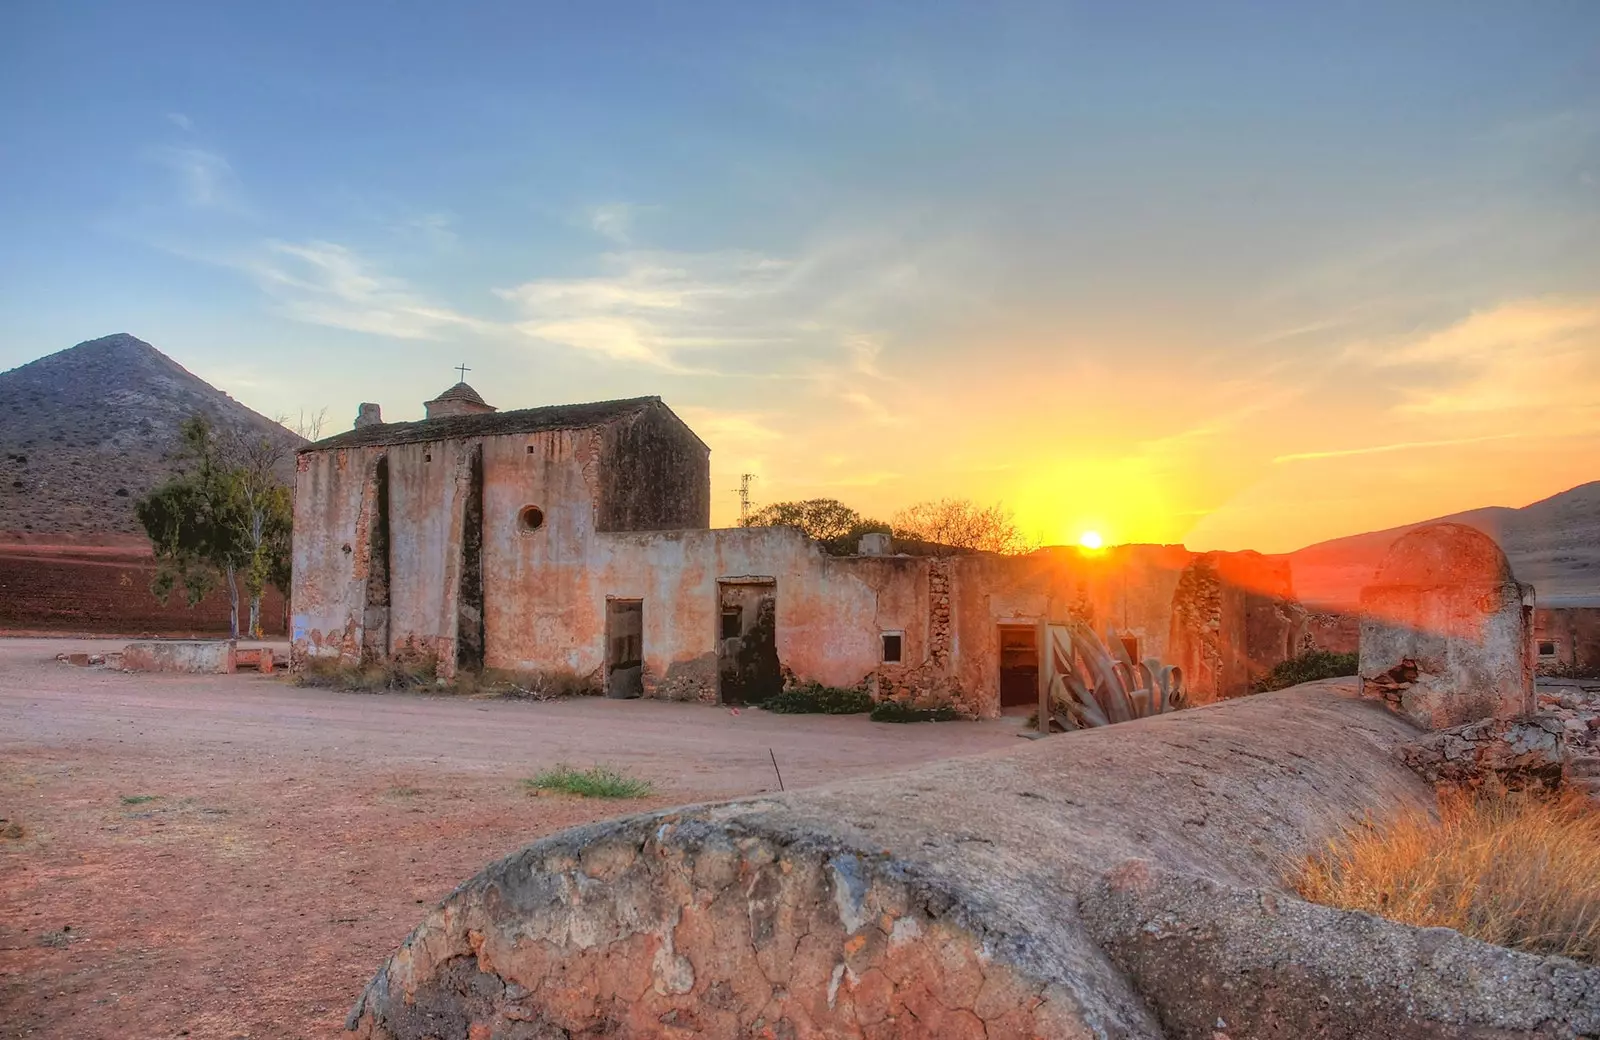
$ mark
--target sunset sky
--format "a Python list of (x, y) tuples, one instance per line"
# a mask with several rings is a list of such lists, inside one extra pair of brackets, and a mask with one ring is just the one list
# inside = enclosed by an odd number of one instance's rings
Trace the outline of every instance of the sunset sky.
[(500, 408), (658, 393), (712, 445), (715, 522), (736, 518), (738, 474), (756, 473), (756, 500), (835, 496), (874, 516), (941, 495), (1005, 502), (1042, 541), (1159, 541), (1271, 551), (1486, 504), (1520, 505), (1600, 476), (1600, 3), (1573, 2), (773, 4), (745, 3), (11, 3), (0, 20), (0, 370), (109, 332), (130, 331), (264, 414), (328, 408), (334, 433), (369, 399), (391, 420), (415, 418), (465, 361), (470, 382)]

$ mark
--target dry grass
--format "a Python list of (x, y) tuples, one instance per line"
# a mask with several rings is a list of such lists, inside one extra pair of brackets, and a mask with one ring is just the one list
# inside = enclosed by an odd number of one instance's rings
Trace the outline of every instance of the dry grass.
[(1414, 815), (1385, 826), (1353, 831), (1301, 865), (1294, 884), (1307, 901), (1369, 912), (1412, 925), (1447, 927), (1488, 942), (1531, 953), (1557, 954), (1592, 963), (1600, 962), (1600, 812), (1578, 797), (1508, 796), (1476, 800), (1464, 795), (1442, 798), (1439, 820)]

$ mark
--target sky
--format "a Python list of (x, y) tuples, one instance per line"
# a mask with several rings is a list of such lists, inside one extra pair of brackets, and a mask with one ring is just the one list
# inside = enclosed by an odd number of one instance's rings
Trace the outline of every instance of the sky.
[(740, 474), (751, 473), (754, 502), (830, 496), (883, 519), (912, 502), (950, 496), (1005, 504), (1039, 541), (1169, 542), (1270, 552), (1482, 505), (1522, 505), (1600, 476), (1600, 5), (1591, 1), (1369, 3), (583, 3), (19, 3), (0, 5), (0, 370), (109, 332), (132, 332), (261, 413), (296, 416), (328, 409), (328, 434), (347, 427), (363, 400), (410, 420), (468, 364), (467, 380), (500, 409), (658, 394), (712, 446), (714, 524), (735, 522)]

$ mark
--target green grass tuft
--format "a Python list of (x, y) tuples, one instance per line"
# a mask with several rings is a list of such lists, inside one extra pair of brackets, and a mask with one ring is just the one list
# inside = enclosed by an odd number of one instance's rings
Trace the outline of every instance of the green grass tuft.
[(125, 795), (121, 797), (122, 804), (131, 806), (145, 804), (160, 799), (159, 795), (142, 795)]
[(953, 721), (960, 720), (963, 716), (953, 707), (944, 705), (928, 708), (916, 708), (893, 701), (884, 701), (873, 708), (870, 717), (871, 721), (892, 723), (935, 722)]
[(563, 793), (595, 798), (640, 798), (654, 794), (654, 784), (649, 780), (629, 776), (620, 771), (597, 765), (587, 770), (577, 770), (562, 763), (522, 782), (530, 789)]
[(760, 703), (762, 709), (781, 714), (819, 714), (842, 715), (869, 713), (873, 708), (871, 696), (861, 689), (830, 687), (813, 682), (788, 688)]

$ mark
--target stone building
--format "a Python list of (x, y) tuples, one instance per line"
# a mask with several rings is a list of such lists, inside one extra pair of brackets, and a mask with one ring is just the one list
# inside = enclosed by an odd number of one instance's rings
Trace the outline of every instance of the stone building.
[(1516, 580), (1506, 557), (1494, 540), (1476, 528), (1456, 523), (1436, 523), (1414, 529), (1396, 540), (1361, 599), (1360, 668), (1364, 691), (1385, 696), (1405, 715), (1424, 728), (1440, 730), (1488, 718), (1510, 718), (1530, 712), (1534, 705), (1533, 588)]
[(1546, 603), (1539, 603), (1534, 612), (1534, 641), (1537, 668), (1541, 674), (1562, 675), (1587, 678), (1600, 678), (1600, 596), (1568, 596)]
[(880, 697), (953, 703), (983, 717), (1036, 701), (1035, 625), (1041, 618), (1085, 617), (1102, 630), (1112, 625), (1136, 657), (1166, 656), (1172, 648), (1199, 645), (1227, 665), (1201, 684), (1200, 701), (1246, 692), (1251, 668), (1265, 669), (1294, 650), (1300, 619), (1285, 580), (1257, 588), (1256, 568), (1213, 553), (1197, 586), (1220, 605), (1173, 612), (1174, 597), (1198, 558), (1180, 546), (1126, 546), (1095, 554), (1059, 547), (1024, 556), (884, 554), (832, 557), (795, 530), (779, 528), (710, 528), (709, 448), (657, 397), (498, 412), (463, 382), (428, 403), (426, 420), (384, 424), (377, 407), (364, 405), (355, 429), (308, 446), (299, 453), (295, 506), (293, 654), (297, 667), (318, 656), (351, 662), (407, 656), (434, 661), (442, 677), (464, 668), (572, 675), (612, 695), (737, 702), (760, 700), (791, 679), (865, 687)]

